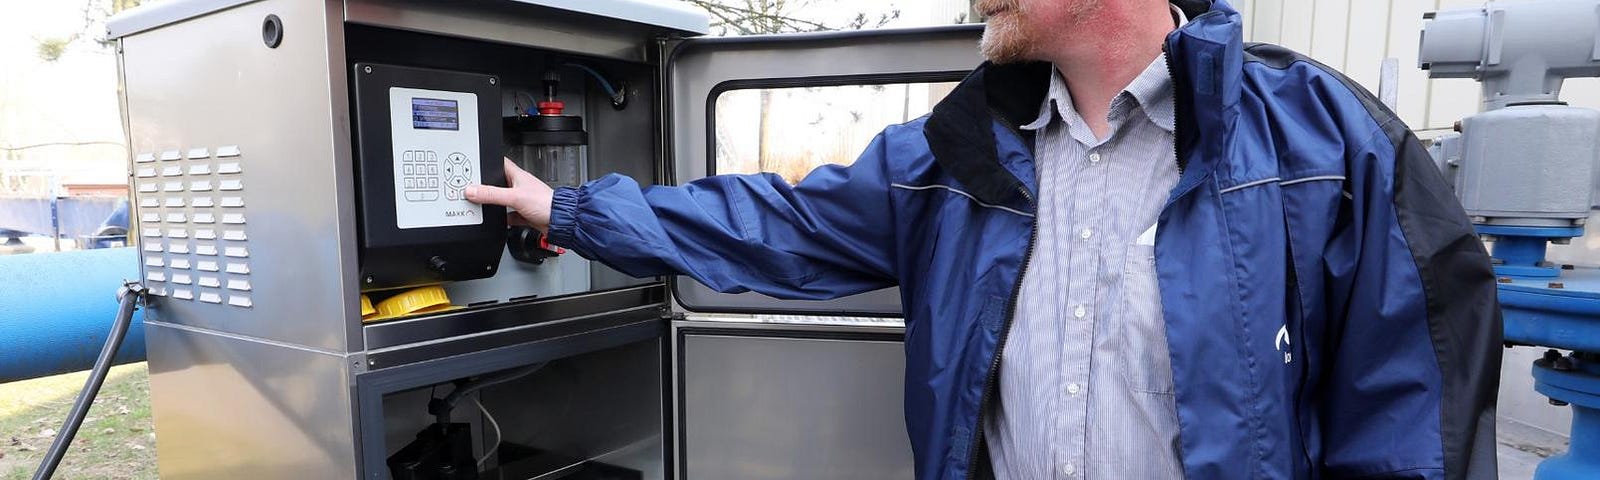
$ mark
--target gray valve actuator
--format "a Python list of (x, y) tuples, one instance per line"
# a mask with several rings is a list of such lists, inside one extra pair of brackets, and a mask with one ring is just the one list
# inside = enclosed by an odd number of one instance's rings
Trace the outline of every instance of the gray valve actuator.
[(1581, 224), (1595, 204), (1600, 170), (1600, 110), (1569, 106), (1559, 100), (1560, 89), (1565, 78), (1600, 76), (1600, 0), (1555, 0), (1529, 3), (1490, 2), (1481, 7), (1441, 11), (1433, 14), (1423, 27), (1418, 66), (1435, 78), (1472, 78), (1483, 84), (1481, 112), (1460, 121), (1460, 136), (1450, 135), (1436, 140), (1436, 155), (1467, 211), (1480, 224), (1537, 227), (1569, 227)]

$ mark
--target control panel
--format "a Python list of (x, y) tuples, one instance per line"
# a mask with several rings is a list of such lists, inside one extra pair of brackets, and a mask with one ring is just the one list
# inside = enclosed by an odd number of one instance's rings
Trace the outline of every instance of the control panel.
[(464, 189), (469, 185), (481, 183), (481, 173), (478, 168), (480, 146), (477, 96), (469, 93), (394, 87), (389, 89), (389, 106), (392, 146), (395, 215), (398, 228), (407, 229), (477, 224), (483, 221), (482, 207), (465, 200)]
[(361, 239), (361, 287), (366, 290), (415, 286), (490, 277), (497, 271), (506, 233), (505, 211), (500, 207), (478, 205), (465, 200), (464, 189), (473, 184), (505, 185), (498, 79), (491, 75), (401, 66), (357, 63), (352, 67), (357, 145), (357, 169)]

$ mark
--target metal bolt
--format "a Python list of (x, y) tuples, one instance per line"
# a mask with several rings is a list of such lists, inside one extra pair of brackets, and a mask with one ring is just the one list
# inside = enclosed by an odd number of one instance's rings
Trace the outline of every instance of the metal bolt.
[(489, 79), (489, 83), (492, 85), (496, 85), (497, 83), (497, 79), (493, 77), (490, 77)]
[(491, 265), (486, 265), (485, 268), (486, 271), (491, 271), (495, 268)]
[(1513, 280), (1509, 277), (1500, 277), (1496, 280), (1500, 283), (1506, 284), (1513, 283)]
[(1546, 368), (1550, 368), (1554, 361), (1561, 358), (1561, 355), (1559, 351), (1552, 349), (1548, 349), (1543, 354), (1542, 358), (1535, 360), (1534, 364), (1539, 367)]
[(373, 72), (373, 70), (371, 66), (365, 66), (363, 69), (364, 73), (368, 73), (369, 74)]
[(1549, 282), (1547, 286), (1551, 289), (1564, 289), (1564, 282)]
[(1570, 403), (1552, 398), (1549, 399), (1549, 404), (1553, 406), (1563, 407), (1564, 406), (1568, 406)]
[(366, 277), (365, 278), (365, 283), (370, 284), (374, 283), (374, 277), (370, 275)]

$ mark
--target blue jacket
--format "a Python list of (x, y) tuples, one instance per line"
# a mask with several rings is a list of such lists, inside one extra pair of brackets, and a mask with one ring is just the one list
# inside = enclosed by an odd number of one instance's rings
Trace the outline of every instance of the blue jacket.
[[(1331, 69), (1279, 46), (1242, 44), (1239, 15), (1223, 2), (1179, 1), (1192, 20), (1166, 39), (1176, 94), (1176, 149), (1181, 176), (1160, 216), (1155, 251), (1175, 384), (1182, 462), (1189, 479), (1375, 478), (1483, 479), (1495, 475), (1494, 404), (1501, 344), (1501, 326), (1491, 265), (1467, 218), (1421, 145), (1398, 118), (1359, 86)], [(905, 419), (919, 479), (977, 478), (990, 475), (980, 424), (996, 393), (997, 373), (1033, 241), (1036, 182), (1031, 135), (1016, 128), (1036, 115), (1047, 88), (1048, 64), (981, 65), (925, 118), (886, 129), (851, 167), (823, 166), (792, 187), (774, 175), (718, 175), (680, 186), (643, 188), (627, 177), (607, 176), (580, 188), (556, 191), (550, 232), (553, 242), (635, 276), (686, 274), (721, 292), (755, 291), (786, 298), (825, 299), (899, 285), (906, 326)]]

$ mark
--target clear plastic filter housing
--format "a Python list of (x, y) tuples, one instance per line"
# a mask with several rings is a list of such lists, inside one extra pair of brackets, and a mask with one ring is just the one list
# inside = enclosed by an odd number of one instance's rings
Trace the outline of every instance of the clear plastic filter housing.
[(552, 187), (578, 187), (588, 179), (587, 156), (587, 135), (583, 128), (582, 118), (577, 116), (542, 114), (516, 117), (508, 120), (512, 140), (509, 151), (520, 167), (528, 171)]
[(582, 145), (531, 145), (523, 148), (528, 152), (523, 166), (553, 188), (562, 186), (577, 187), (587, 180), (586, 156), (586, 147)]

